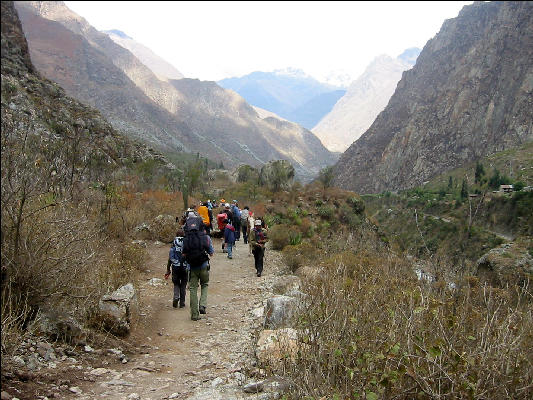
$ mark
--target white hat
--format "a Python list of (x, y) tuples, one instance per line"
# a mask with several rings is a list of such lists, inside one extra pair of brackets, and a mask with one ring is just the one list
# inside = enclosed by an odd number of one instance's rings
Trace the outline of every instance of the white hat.
[(195, 217), (196, 216), (194, 212), (190, 211), (189, 213), (188, 211), (188, 217), (187, 215), (188, 219), (190, 217)]
[(261, 225), (262, 224), (261, 220), (257, 219), (254, 224), (257, 225)]
[(224, 203), (226, 204), (223, 206), (228, 207), (230, 206), (229, 203)]

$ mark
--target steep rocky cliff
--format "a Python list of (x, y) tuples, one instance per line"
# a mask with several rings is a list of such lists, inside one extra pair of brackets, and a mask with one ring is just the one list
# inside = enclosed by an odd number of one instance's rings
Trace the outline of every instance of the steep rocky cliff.
[(3, 193), (23, 181), (26, 174), (32, 181), (32, 190), (41, 185), (52, 188), (62, 187), (89, 180), (102, 181), (127, 164), (156, 159), (162, 168), (168, 163), (162, 155), (148, 148), (143, 144), (134, 142), (112, 128), (96, 109), (89, 107), (66, 95), (63, 89), (55, 83), (43, 78), (35, 69), (30, 60), (27, 43), (16, 11), (12, 2), (2, 2), (1, 91), (2, 143), (2, 199), (8, 201)]
[(418, 185), (437, 174), (488, 154), (516, 146), (533, 139), (533, 2), (478, 2), (464, 7), (457, 18), (445, 21), (439, 33), (426, 44), (412, 69), (405, 72), (387, 106), (371, 126), (341, 157), (335, 168), (337, 185), (363, 193), (373, 193), (385, 190), (397, 190)]
[[(24, 30), (28, 40), (32, 59), (38, 69), (49, 78), (58, 82), (73, 96), (98, 108), (112, 123), (134, 137), (150, 142), (153, 146), (168, 151), (182, 150), (197, 152), (232, 167), (241, 163), (259, 165), (273, 159), (287, 159), (294, 165), (301, 179), (309, 178), (322, 167), (335, 161), (332, 155), (313, 134), (307, 131), (304, 136), (311, 136), (311, 140), (304, 140), (292, 134), (296, 127), (283, 125), (277, 128), (265, 122), (254, 112), (242, 112), (242, 108), (251, 109), (242, 98), (231, 91), (222, 89), (214, 83), (190, 79), (180, 84), (170, 80), (161, 80), (129, 51), (116, 43), (108, 35), (94, 29), (88, 22), (68, 9), (62, 2), (15, 2), (20, 12)], [(287, 152), (289, 148), (298, 148), (298, 154)], [(283, 141), (274, 140), (282, 135)]]

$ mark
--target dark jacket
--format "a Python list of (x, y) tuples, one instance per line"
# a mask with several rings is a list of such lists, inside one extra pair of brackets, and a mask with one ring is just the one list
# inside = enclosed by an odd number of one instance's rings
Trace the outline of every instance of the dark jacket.
[(234, 214), (233, 213), (230, 209), (226, 209), (222, 212), (226, 213), (227, 217), (227, 218), (229, 221), (233, 221)]
[(224, 239), (225, 243), (234, 244), (235, 244), (235, 230), (234, 226), (229, 223), (228, 223), (225, 228), (224, 233)]

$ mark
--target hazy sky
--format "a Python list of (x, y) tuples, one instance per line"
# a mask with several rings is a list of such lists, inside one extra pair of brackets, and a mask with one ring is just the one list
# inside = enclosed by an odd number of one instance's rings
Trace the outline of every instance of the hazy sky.
[(422, 48), (439, 30), (445, 19), (456, 17), (463, 6), (472, 2), (453, 1), (407, 2), (300, 2), (247, 2), (153, 1), (149, 2), (81, 1), (65, 1), (66, 5), (99, 30), (119, 29), (172, 64), (186, 77), (204, 80), (217, 80), (228, 77), (244, 75), (253, 71), (271, 71), (277, 69), (296, 68), (322, 80), (332, 71), (348, 73), (355, 80), (376, 55), (385, 54), (395, 57), (411, 46)]

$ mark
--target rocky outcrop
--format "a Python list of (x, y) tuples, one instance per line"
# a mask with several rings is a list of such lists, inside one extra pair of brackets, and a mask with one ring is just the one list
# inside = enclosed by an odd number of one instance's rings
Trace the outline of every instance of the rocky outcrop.
[[(33, 177), (34, 186), (43, 181), (50, 188), (65, 184), (66, 175), (70, 183), (91, 179), (105, 181), (104, 177), (111, 175), (127, 163), (136, 163), (154, 159), (161, 168), (166, 168), (168, 161), (159, 153), (140, 143), (128, 139), (109, 124), (96, 109), (91, 108), (68, 96), (60, 86), (42, 77), (35, 69), (30, 60), (27, 45), (16, 10), (11, 2), (2, 2), (2, 138), (3, 142), (2, 167), (7, 169), (12, 163), (20, 162), (22, 152), (16, 157), (9, 158), (10, 163), (4, 162), (12, 151), (16, 153), (18, 147), (24, 141), (30, 141), (34, 145), (26, 150), (27, 154), (34, 152), (35, 170)], [(55, 151), (55, 146), (64, 151)], [(68, 156), (69, 150), (74, 155)]]
[(533, 240), (521, 240), (513, 243), (507, 243), (491, 250), (480, 258), (477, 262), (476, 276), (482, 281), (496, 287), (505, 287), (509, 285), (517, 285), (525, 288), (533, 278), (533, 256), (529, 251), (533, 244)]
[(335, 185), (362, 193), (374, 193), (386, 190), (396, 190), (416, 186), (438, 174), (494, 152), (514, 147), (533, 139), (533, 31), (533, 2), (476, 2), (463, 8), (458, 17), (445, 22), (437, 35), (426, 44), (412, 69), (405, 72), (388, 104), (372, 125), (341, 157), (335, 168)]
[(312, 130), (321, 140), (324, 145), (331, 151), (338, 152), (343, 152), (369, 128), (376, 117), (386, 106), (405, 70), (411, 68), (414, 64), (410, 64), (400, 59), (395, 59), (386, 55), (381, 55), (372, 61), (363, 74), (349, 86), (345, 95), (338, 101), (330, 112), (320, 120)]

